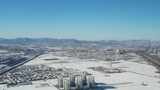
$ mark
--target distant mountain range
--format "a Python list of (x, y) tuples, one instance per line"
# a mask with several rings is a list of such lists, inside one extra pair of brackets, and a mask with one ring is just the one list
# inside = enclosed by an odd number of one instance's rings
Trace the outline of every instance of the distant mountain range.
[(87, 41), (83, 40), (69, 39), (61, 39), (45, 38), (20, 38), (10, 39), (0, 38), (0, 44), (15, 45), (29, 45), (46, 46), (54, 46), (71, 47), (109, 47), (107, 46), (114, 47), (133, 47), (131, 48), (136, 47), (149, 47), (153, 46), (156, 47), (160, 47), (160, 41), (156, 41), (144, 40), (126, 40), (120, 41), (114, 40), (104, 41), (106, 40), (96, 41)]

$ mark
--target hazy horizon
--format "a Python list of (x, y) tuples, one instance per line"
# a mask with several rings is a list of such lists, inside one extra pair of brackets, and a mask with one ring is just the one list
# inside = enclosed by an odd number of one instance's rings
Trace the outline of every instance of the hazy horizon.
[(0, 0), (0, 37), (5, 38), (16, 38), (20, 37), (35, 38), (54, 38), (86, 40), (144, 40), (160, 40), (160, 14), (159, 10), (160, 6), (159, 7), (160, 1), (158, 0)]

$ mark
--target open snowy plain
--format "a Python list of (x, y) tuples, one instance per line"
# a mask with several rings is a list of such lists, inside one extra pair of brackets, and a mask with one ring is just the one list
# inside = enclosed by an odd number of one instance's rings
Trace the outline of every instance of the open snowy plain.
[[(70, 68), (77, 69), (81, 71), (86, 71), (94, 75), (95, 76), (95, 80), (98, 86), (102, 88), (97, 90), (160, 90), (160, 76), (157, 72), (156, 74), (157, 69), (151, 65), (148, 64), (143, 62), (144, 63), (136, 62), (143, 60), (140, 57), (135, 55), (135, 58), (132, 60), (126, 60), (128, 61), (122, 60), (112, 62), (112, 68), (117, 68), (123, 70), (123, 72), (119, 73), (108, 73), (91, 69), (90, 67), (96, 67), (111, 68), (111, 62), (107, 61), (97, 60), (92, 59), (88, 60), (81, 59), (69, 57), (65, 57), (55, 56), (52, 53), (46, 54), (40, 56), (33, 60), (25, 64), (28, 65), (32, 65), (43, 64), (51, 67), (60, 68), (64, 67), (66, 68)], [(1, 89), (4, 90), (58, 90), (55, 86), (57, 82), (56, 78), (51, 80), (43, 81), (37, 81), (33, 82), (33, 85), (26, 85), (14, 87), (12, 87), (5, 89)], [(57, 58), (59, 59), (54, 59)]]

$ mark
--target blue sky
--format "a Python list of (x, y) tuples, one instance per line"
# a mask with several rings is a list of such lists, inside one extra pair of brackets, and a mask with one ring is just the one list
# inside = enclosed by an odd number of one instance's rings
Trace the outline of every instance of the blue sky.
[(160, 40), (160, 0), (0, 0), (0, 37), (9, 38), (24, 37), (43, 38), (41, 37), (62, 38), (72, 38), (86, 40), (118, 40), (139, 39), (143, 39)]

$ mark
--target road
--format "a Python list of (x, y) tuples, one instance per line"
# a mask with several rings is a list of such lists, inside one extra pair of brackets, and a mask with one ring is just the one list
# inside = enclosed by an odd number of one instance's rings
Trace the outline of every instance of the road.
[(136, 52), (136, 54), (141, 56), (146, 60), (151, 63), (159, 70), (160, 70), (160, 58), (159, 57), (155, 55), (151, 55), (145, 52)]

